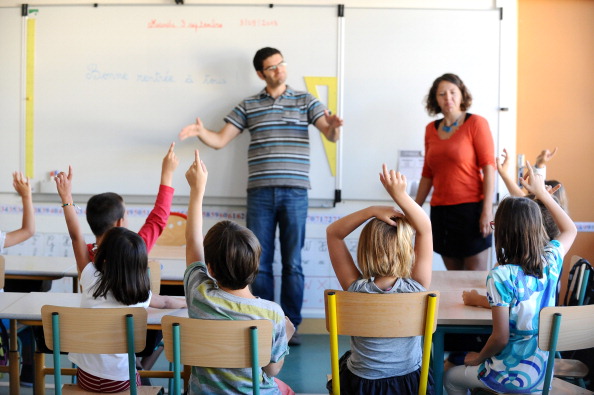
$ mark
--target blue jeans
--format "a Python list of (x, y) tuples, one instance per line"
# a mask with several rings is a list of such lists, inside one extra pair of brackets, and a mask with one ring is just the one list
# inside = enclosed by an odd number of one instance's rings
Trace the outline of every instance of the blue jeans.
[(248, 190), (247, 207), (247, 226), (257, 237), (262, 247), (262, 251), (258, 275), (252, 285), (252, 294), (267, 300), (274, 301), (274, 286), (273, 267), (275, 232), (278, 223), (282, 265), (282, 278), (280, 304), (282, 309), (296, 327), (301, 323), (301, 309), (303, 302), (304, 279), (301, 262), (301, 251), (304, 245), (305, 233), (305, 227), (308, 205), (308, 190), (299, 188), (279, 187), (269, 187), (267, 188), (257, 188)]

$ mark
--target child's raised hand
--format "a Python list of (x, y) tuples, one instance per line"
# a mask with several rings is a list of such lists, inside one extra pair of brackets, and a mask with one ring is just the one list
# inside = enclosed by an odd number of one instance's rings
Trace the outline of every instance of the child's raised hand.
[(172, 142), (162, 162), (161, 185), (171, 186), (172, 183), (173, 174), (179, 163), (179, 160), (177, 156), (174, 151), (175, 146), (175, 142)]
[(397, 196), (402, 196), (402, 194), (406, 194), (407, 181), (405, 176), (399, 172), (397, 172), (394, 170), (388, 170), (386, 164), (382, 164), (382, 171), (380, 174), (380, 180), (383, 186), (394, 200)]
[(191, 189), (195, 189), (199, 191), (204, 192), (208, 176), (208, 172), (204, 162), (200, 159), (199, 154), (199, 150), (195, 149), (195, 160), (186, 172), (185, 176)]
[(69, 164), (68, 174), (61, 172), (56, 176), (54, 178), (56, 183), (57, 189), (59, 195), (62, 199), (62, 203), (72, 203), (72, 198), (71, 194), (73, 173), (72, 168)]
[(204, 128), (203, 124), (200, 118), (196, 118), (196, 123), (188, 125), (182, 129), (178, 136), (180, 140), (184, 140), (189, 137), (195, 137), (199, 136), (201, 132)]
[(392, 226), (396, 226), (396, 222), (394, 220), (395, 217), (403, 217), (404, 215), (402, 212), (391, 206), (372, 206), (372, 213), (374, 217)]
[(557, 151), (557, 147), (555, 147), (553, 151), (547, 150), (549, 149), (544, 149), (537, 157), (535, 163), (535, 167), (540, 168), (541, 168), (555, 155)]
[(500, 157), (496, 158), (497, 169), (500, 174), (507, 174), (509, 166), (509, 157), (507, 152), (505, 148), (504, 147), (502, 155), (500, 156), (503, 158), (503, 162), (501, 162)]
[(542, 197), (544, 194), (548, 194), (544, 182), (544, 177), (540, 174), (535, 174), (533, 168), (527, 160), (526, 164), (527, 172), (523, 178), (520, 178), (520, 181), (525, 188), (530, 193), (534, 194), (536, 198)]
[(13, 186), (17, 193), (22, 197), (29, 197), (31, 194), (31, 187), (29, 178), (24, 176), (21, 172), (13, 172)]

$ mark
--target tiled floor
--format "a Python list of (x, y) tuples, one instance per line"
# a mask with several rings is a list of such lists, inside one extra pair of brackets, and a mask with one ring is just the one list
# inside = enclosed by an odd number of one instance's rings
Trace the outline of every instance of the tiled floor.
[[(283, 368), (278, 377), (285, 382), (298, 394), (328, 394), (325, 388), (326, 374), (330, 374), (330, 363), (328, 335), (309, 335), (301, 334), (302, 346), (291, 347), (290, 353), (286, 358)], [(0, 379), (0, 395), (8, 394), (8, 375), (4, 373)], [(349, 337), (340, 337), (339, 342), (340, 355), (349, 349)], [(162, 354), (155, 365), (155, 369), (163, 370), (167, 369), (168, 363)], [(49, 376), (46, 379), (46, 395), (54, 395), (53, 384), (53, 377)], [(152, 379), (152, 385), (160, 385), (167, 389), (167, 379)], [(33, 395), (32, 389), (21, 387), (21, 395)], [(52, 365), (51, 356), (45, 359), (48, 365)], [(69, 366), (66, 357), (62, 357), (64, 366)], [(70, 377), (64, 376), (63, 382), (70, 382)]]

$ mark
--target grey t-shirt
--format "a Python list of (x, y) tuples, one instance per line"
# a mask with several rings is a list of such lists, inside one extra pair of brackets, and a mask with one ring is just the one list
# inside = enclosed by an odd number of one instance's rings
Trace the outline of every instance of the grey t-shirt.
[[(347, 363), (349, 370), (359, 377), (372, 380), (389, 377), (405, 375), (419, 369), (421, 365), (422, 354), (421, 337), (392, 338), (351, 337), (351, 355)], [(427, 290), (414, 279), (401, 279), (397, 280), (392, 289), (387, 291), (381, 290), (372, 280), (360, 279), (356, 281), (347, 289), (351, 292), (372, 293), (403, 293), (422, 292)]]

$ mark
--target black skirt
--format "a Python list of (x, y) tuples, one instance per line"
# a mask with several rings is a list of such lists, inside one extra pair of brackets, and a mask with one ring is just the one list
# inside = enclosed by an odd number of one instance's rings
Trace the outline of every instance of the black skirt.
[(492, 243), (492, 234), (484, 238), (480, 231), (479, 223), (482, 212), (482, 202), (475, 203), (465, 203), (456, 205), (442, 206), (432, 206), (430, 215), (433, 235), (433, 251), (445, 257), (456, 258), (460, 259), (475, 255), (491, 247)]
[[(352, 351), (348, 351), (339, 359), (340, 388), (341, 394), (350, 395), (367, 395), (371, 394), (384, 395), (414, 395), (418, 394), (419, 383), (421, 372), (420, 367), (418, 370), (405, 375), (371, 380), (362, 378), (352, 373), (347, 366), (347, 361)], [(434, 385), (431, 373), (429, 374), (426, 394), (434, 394)], [(332, 388), (332, 380), (327, 381), (327, 389), (331, 394)]]

